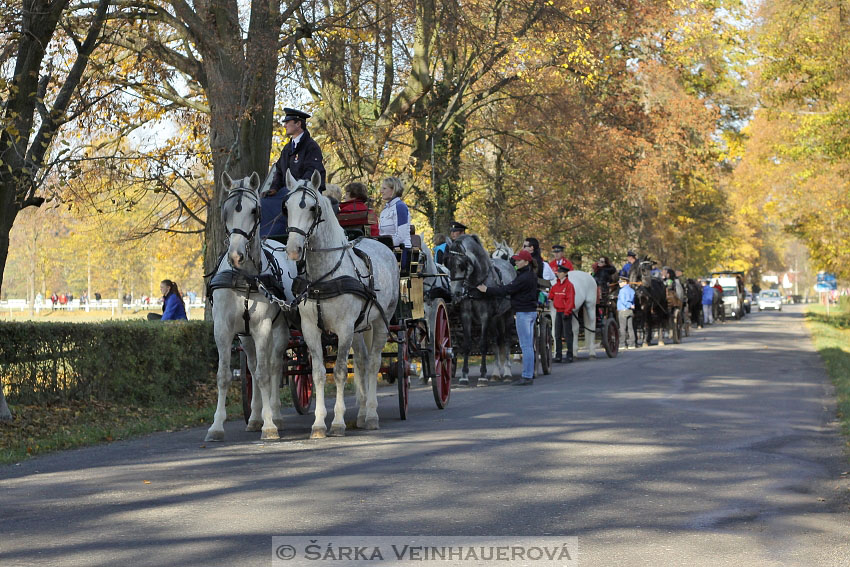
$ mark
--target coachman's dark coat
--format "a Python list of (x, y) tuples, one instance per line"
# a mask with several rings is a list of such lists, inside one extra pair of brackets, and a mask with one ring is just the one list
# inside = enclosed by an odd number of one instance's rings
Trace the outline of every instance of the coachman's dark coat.
[(285, 185), (287, 167), (296, 180), (304, 179), (309, 180), (312, 175), (313, 171), (320, 171), (322, 182), (320, 190), (324, 191), (326, 174), (323, 162), (323, 153), (317, 144), (306, 129), (293, 152), (291, 140), (285, 145), (278, 160), (274, 166), (274, 176), (270, 187), (271, 191), (280, 191)]

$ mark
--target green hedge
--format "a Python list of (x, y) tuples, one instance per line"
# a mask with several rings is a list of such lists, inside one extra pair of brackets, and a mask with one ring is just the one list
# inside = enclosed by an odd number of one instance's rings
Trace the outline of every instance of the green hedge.
[(218, 359), (211, 322), (198, 321), (175, 323), (139, 321), (113, 321), (102, 323), (0, 323), (0, 377), (10, 403), (33, 404), (93, 399), (142, 405), (179, 397), (186, 393), (194, 383), (214, 378)]

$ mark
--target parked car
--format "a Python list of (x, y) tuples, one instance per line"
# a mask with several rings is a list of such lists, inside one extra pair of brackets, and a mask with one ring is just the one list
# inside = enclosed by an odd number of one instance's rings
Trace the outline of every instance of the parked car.
[(757, 306), (760, 311), (767, 309), (782, 310), (782, 296), (778, 290), (764, 290), (759, 293), (757, 302)]

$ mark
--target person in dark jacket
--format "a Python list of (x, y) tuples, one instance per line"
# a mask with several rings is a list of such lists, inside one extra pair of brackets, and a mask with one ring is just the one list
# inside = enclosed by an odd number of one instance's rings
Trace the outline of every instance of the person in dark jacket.
[(512, 383), (516, 385), (533, 385), (534, 367), (534, 356), (533, 329), (537, 314), (538, 296), (538, 285), (534, 260), (528, 249), (524, 249), (512, 257), (517, 270), (517, 277), (511, 282), (502, 286), (487, 287), (484, 283), (476, 288), (489, 297), (499, 297), (510, 296), (511, 305), (515, 313), (515, 323), (522, 353), (522, 377)]
[(323, 162), (323, 155), (319, 146), (311, 137), (307, 129), (307, 120), (311, 115), (299, 110), (286, 108), (283, 122), (286, 134), (291, 139), (283, 148), (280, 157), (273, 167), (273, 177), (269, 190), (262, 196), (261, 207), (261, 220), (259, 232), (261, 237), (277, 237), (276, 239), (285, 241), (287, 224), (284, 204), (288, 191), (286, 185), (286, 173), (288, 169), (296, 180), (310, 179), (314, 171), (319, 171), (322, 179), (320, 191), (324, 191), (326, 174)]
[(596, 264), (592, 274), (596, 282), (598, 287), (602, 287), (609, 288), (609, 284), (615, 283), (615, 276), (617, 275), (617, 271), (608, 258), (603, 256), (599, 260)]
[[(541, 254), (539, 240), (533, 237), (524, 238), (523, 249), (528, 250), (535, 262), (535, 271), (538, 278), (545, 278), (544, 269), (544, 262)], [(547, 279), (554, 279), (554, 274), (552, 278), (546, 278)]]
[(185, 310), (185, 305), (182, 296), (176, 283), (167, 279), (161, 281), (160, 288), (163, 295), (163, 312), (161, 315), (153, 313), (148, 314), (148, 320), (187, 320), (187, 316)]

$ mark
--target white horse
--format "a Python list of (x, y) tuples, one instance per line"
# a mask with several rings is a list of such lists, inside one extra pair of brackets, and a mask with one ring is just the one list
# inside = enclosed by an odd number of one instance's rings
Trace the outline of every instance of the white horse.
[(575, 307), (574, 312), (576, 316), (572, 316), (573, 342), (573, 353), (577, 355), (578, 351), (578, 335), (580, 327), (577, 316), (581, 308), (584, 310), (585, 343), (591, 360), (596, 357), (595, 352), (596, 307), (597, 295), (597, 285), (594, 279), (589, 273), (572, 269), (568, 275), (569, 281), (573, 284), (575, 291)]
[(363, 239), (356, 244), (349, 242), (333, 211), (330, 201), (318, 192), (321, 181), (320, 173), (315, 172), (309, 181), (297, 180), (287, 170), (286, 181), (290, 192), (285, 202), (288, 215), (289, 233), (286, 250), (291, 260), (304, 261), (308, 286), (306, 299), (299, 309), (303, 337), (311, 353), (316, 406), (311, 438), (325, 438), (327, 430), (325, 420), (327, 413), (324, 397), (325, 369), (323, 364), (322, 331), (335, 333), (337, 337), (337, 356), (334, 368), (334, 379), (336, 386), (336, 401), (330, 435), (344, 435), (346, 427), (344, 420), (344, 387), (347, 376), (347, 357), (352, 345), (354, 349), (354, 370), (358, 405), (357, 428), (378, 429), (377, 398), (377, 377), (381, 362), (381, 354), (388, 337), (388, 321), (395, 311), (399, 294), (399, 272), (394, 252), (377, 240)]
[(240, 337), (254, 382), (250, 416), (246, 431), (262, 430), (262, 439), (279, 439), (278, 428), (282, 426), (280, 411), (279, 381), (282, 374), (285, 352), (290, 338), (288, 314), (249, 284), (261, 273), (277, 272), (281, 279), (281, 285), (291, 297), (291, 273), (295, 273), (295, 266), (282, 251), (282, 245), (273, 241), (261, 245), (258, 230), (260, 219), (259, 177), (255, 172), (251, 177), (235, 181), (225, 172), (222, 176), (223, 185), (230, 190), (221, 207), (222, 222), (229, 237), (229, 245), (226, 255), (227, 262), (221, 261), (212, 281), (212, 307), (215, 339), (219, 355), (219, 362), (217, 374), (218, 400), (214, 420), (206, 435), (206, 441), (221, 441), (224, 437), (224, 422), (226, 418), (226, 394), (231, 378), (230, 362), (232, 341), (237, 333), (249, 333)]
[(495, 248), (491, 255), (491, 259), (501, 259), (509, 262), (511, 258), (514, 254), (514, 250), (508, 245), (506, 241), (503, 240), (494, 242)]

